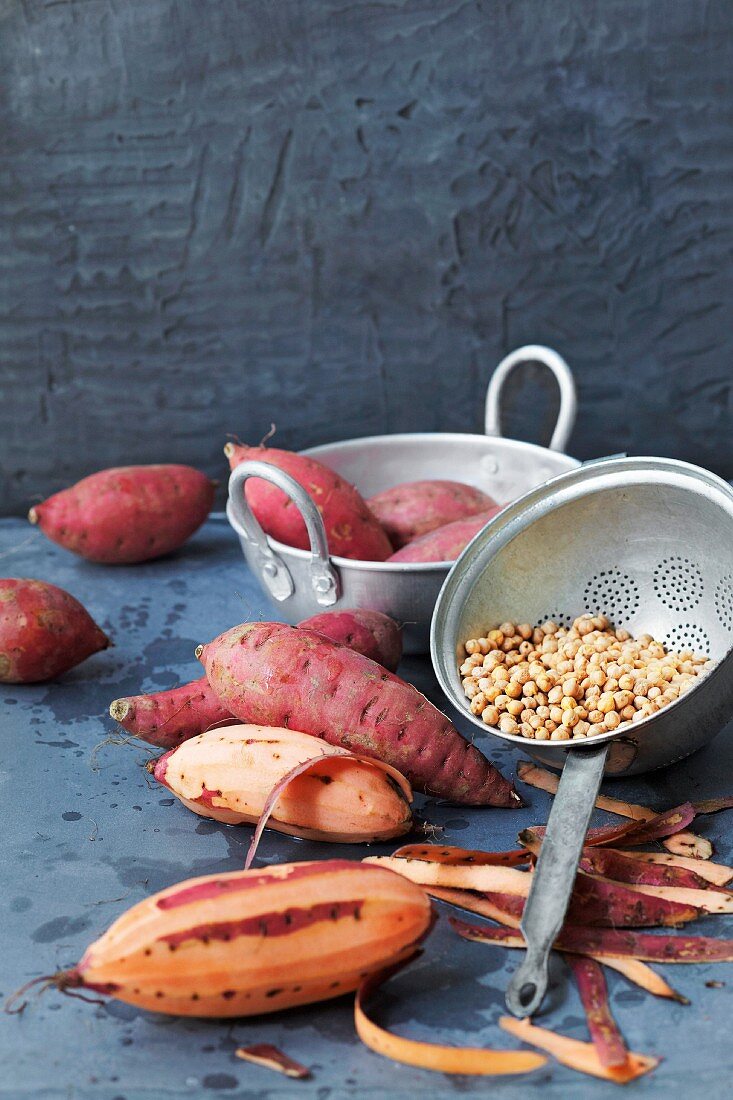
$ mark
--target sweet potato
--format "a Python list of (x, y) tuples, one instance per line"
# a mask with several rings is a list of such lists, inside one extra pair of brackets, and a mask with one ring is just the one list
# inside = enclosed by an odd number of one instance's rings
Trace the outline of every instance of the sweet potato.
[(332, 641), (346, 646), (376, 662), (392, 672), (396, 670), (402, 655), (402, 630), (395, 621), (381, 612), (365, 609), (324, 611), (300, 622), (299, 627), (316, 631)]
[(167, 691), (117, 699), (110, 704), (109, 713), (125, 730), (144, 741), (162, 748), (171, 749), (186, 740), (218, 725), (232, 720), (233, 716), (220, 702), (204, 676), (199, 679)]
[(461, 482), (446, 480), (423, 480), (398, 484), (367, 499), (367, 503), (373, 513), (381, 523), (396, 551), (419, 537), (440, 527), (491, 509), (496, 506), (496, 501), (480, 490)]
[(214, 499), (215, 483), (195, 469), (182, 465), (149, 465), (112, 468), (99, 471), (31, 508), (28, 518), (51, 540), (90, 561), (109, 564), (133, 564), (160, 557), (178, 548), (196, 531), (208, 516)]
[[(351, 559), (381, 561), (386, 560), (392, 552), (390, 540), (356, 488), (326, 466), (307, 456), (275, 448), (250, 446), (228, 443), (223, 450), (233, 471), (242, 461), (255, 460), (271, 464), (289, 474), (306, 490), (318, 507), (323, 519), (330, 553)], [(286, 494), (265, 480), (252, 478), (248, 481), (245, 490), (247, 502), (264, 531), (278, 541), (302, 549), (309, 549), (309, 541), (305, 524), (297, 508)]]
[(309, 839), (347, 843), (384, 840), (404, 834), (411, 828), (410, 789), (402, 777), (380, 761), (363, 760), (316, 737), (287, 729), (246, 725), (232, 725), (193, 737), (159, 759), (154, 767), (154, 777), (180, 798), (184, 805), (199, 815), (230, 824), (256, 824), (267, 807), (270, 795), (284, 778), (305, 761), (314, 763), (309, 771), (294, 778), (278, 796), (268, 823), (277, 831)]
[(396, 768), (419, 790), (463, 804), (513, 806), (522, 804), (511, 785), (420, 692), (374, 662), (315, 633), (280, 623), (255, 622), (239, 625), (197, 650), (211, 685), (223, 705), (243, 721), (294, 728), (365, 756), (376, 757)]
[(447, 562), (454, 561), (479, 531), (502, 509), (500, 504), (471, 517), (453, 522), (428, 533), (412, 541), (386, 559), (395, 563), (414, 563)]
[(96, 624), (81, 603), (64, 590), (40, 580), (24, 578), (0, 578), (0, 683), (29, 683), (50, 680), (67, 671), (93, 654), (108, 647), (112, 642)]
[(340, 859), (319, 862), (287, 863), (265, 870), (231, 872), (190, 879), (144, 899), (119, 917), (102, 937), (89, 947), (78, 965), (47, 980), (62, 991), (89, 990), (153, 1011), (185, 1016), (234, 1017), (257, 1015), (339, 996), (355, 989), (365, 977), (391, 963), (414, 954), (415, 944), (429, 931), (432, 919), (430, 901), (422, 890), (388, 872)]

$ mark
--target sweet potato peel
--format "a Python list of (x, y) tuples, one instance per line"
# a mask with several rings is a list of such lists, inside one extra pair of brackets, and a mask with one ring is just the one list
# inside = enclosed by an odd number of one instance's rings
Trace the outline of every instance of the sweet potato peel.
[(453, 866), (517, 866), (526, 865), (529, 861), (528, 853), (523, 848), (504, 852), (487, 852), (479, 850), (468, 850), (457, 847), (419, 844), (403, 845), (393, 853), (393, 858), (413, 859)]
[(408, 808), (412, 800), (412, 790), (406, 779), (395, 769), (379, 760), (363, 757), (350, 753), (343, 753), (337, 756), (320, 756), (313, 757), (297, 765), (284, 775), (274, 786), (267, 797), (249, 847), (244, 866), (245, 871), (249, 869), (254, 859), (263, 832), (278, 800), (292, 781), (306, 772), (318, 767), (326, 774), (334, 768), (338, 768), (344, 761), (356, 761), (367, 767), (371, 767), (384, 772), (392, 781), (404, 799)]
[(733, 868), (725, 865), (694, 857), (669, 853), (626, 851), (622, 853), (626, 859), (649, 863), (655, 863), (666, 867), (673, 866), (693, 871), (699, 878), (717, 886), (725, 886), (733, 880)]
[(703, 860), (709, 860), (713, 854), (713, 845), (708, 839), (687, 831), (683, 831), (662, 839), (662, 844), (671, 854)]
[(519, 928), (524, 904), (523, 899), (508, 895), (492, 895), (463, 890), (442, 888), (432, 886), (426, 888), (427, 893), (432, 897), (478, 915), (492, 919), (505, 926), (515, 929)]
[(603, 1065), (593, 1044), (569, 1038), (547, 1029), (532, 1024), (528, 1019), (518, 1020), (512, 1017), (500, 1017), (499, 1024), (503, 1029), (517, 1038), (550, 1054), (560, 1063), (580, 1072), (619, 1084), (625, 1084), (653, 1070), (658, 1066), (660, 1059), (629, 1051), (625, 1065), (612, 1067)]
[(263, 1043), (235, 1049), (235, 1056), (249, 1062), (281, 1073), (288, 1077), (296, 1079), (307, 1079), (311, 1077), (311, 1072), (309, 1068), (292, 1059), (273, 1045)]
[(689, 1005), (689, 1000), (677, 991), (661, 976), (645, 963), (635, 958), (614, 958), (607, 956), (591, 956), (608, 968), (615, 970), (633, 984), (657, 997), (674, 1000), (681, 1004)]
[[(517, 767), (517, 776), (522, 782), (551, 794), (555, 794), (558, 788), (560, 777), (552, 772), (526, 761), (520, 761)], [(649, 820), (657, 816), (655, 811), (647, 807), (600, 795), (596, 800), (595, 804), (597, 808), (611, 812), (623, 817), (641, 821)]]
[(627, 1062), (628, 1054), (627, 1048), (619, 1029), (611, 1013), (605, 979), (600, 964), (590, 957), (575, 955), (567, 955), (566, 959), (573, 973), (578, 989), (592, 1041), (602, 1065), (608, 1067), (621, 1067)]
[(626, 853), (605, 847), (589, 847), (584, 849), (579, 866), (580, 870), (626, 884), (637, 884), (703, 890), (711, 888), (712, 884), (695, 871), (667, 862), (652, 862), (629, 858)]
[(460, 1048), (404, 1038), (377, 1025), (367, 1013), (365, 1005), (383, 983), (402, 967), (398, 965), (374, 974), (361, 985), (355, 998), (354, 1017), (357, 1034), (364, 1044), (376, 1053), (402, 1064), (443, 1073), (473, 1076), (492, 1076), (515, 1075), (532, 1071), (546, 1064), (547, 1060), (544, 1056), (525, 1051), (506, 1051), (481, 1048)]

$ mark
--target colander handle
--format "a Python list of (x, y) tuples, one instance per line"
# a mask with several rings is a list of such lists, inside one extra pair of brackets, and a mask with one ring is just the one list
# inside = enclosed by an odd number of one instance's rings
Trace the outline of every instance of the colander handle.
[(310, 569), (312, 590), (317, 606), (328, 607), (336, 603), (340, 593), (339, 575), (330, 564), (326, 534), (320, 512), (306, 490), (290, 475), (271, 464), (255, 460), (248, 460), (237, 466), (231, 474), (229, 481), (229, 496), (227, 511), (230, 521), (237, 532), (249, 545), (258, 564), (262, 581), (273, 599), (281, 603), (294, 593), (294, 585), (290, 572), (282, 559), (270, 546), (260, 524), (247, 504), (244, 488), (247, 480), (252, 477), (264, 479), (283, 491), (296, 505), (305, 523), (310, 543), (311, 557)]
[(486, 397), (485, 420), (485, 433), (490, 436), (501, 436), (501, 394), (508, 375), (521, 363), (538, 362), (547, 367), (556, 377), (560, 393), (560, 408), (549, 446), (551, 450), (564, 452), (574, 426), (577, 412), (577, 394), (573, 375), (566, 361), (553, 349), (540, 345), (527, 345), (514, 350), (499, 363), (490, 380)]
[(506, 996), (507, 1008), (518, 1017), (531, 1016), (539, 1009), (547, 989), (550, 951), (562, 927), (572, 891), (591, 815), (600, 787), (608, 751), (607, 744), (590, 750), (573, 750), (568, 753), (558, 789), (551, 811), (521, 923), (527, 949), (523, 962), (511, 979)]

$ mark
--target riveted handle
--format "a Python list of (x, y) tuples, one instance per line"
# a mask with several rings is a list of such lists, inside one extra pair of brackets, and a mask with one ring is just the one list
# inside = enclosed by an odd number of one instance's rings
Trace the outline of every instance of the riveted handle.
[(312, 593), (318, 607), (332, 606), (339, 599), (340, 585), (338, 574), (330, 562), (326, 534), (321, 515), (311, 497), (301, 485), (287, 473), (268, 463), (256, 460), (248, 460), (238, 465), (230, 475), (227, 514), (234, 529), (247, 543), (257, 563), (262, 580), (271, 596), (279, 603), (287, 599), (294, 593), (293, 579), (284, 561), (270, 546), (260, 524), (248, 505), (244, 489), (247, 480), (252, 477), (264, 479), (286, 493), (297, 507), (305, 523), (309, 538), (311, 555), (310, 574)]
[(532, 1016), (539, 1008), (547, 990), (550, 951), (562, 927), (572, 891), (589, 821), (601, 783), (608, 750), (607, 744), (589, 750), (577, 749), (568, 754), (550, 816), (520, 925), (528, 948), (523, 962), (511, 979), (506, 996), (507, 1008), (518, 1017)]
[(486, 396), (485, 431), (488, 436), (501, 436), (501, 394), (508, 375), (519, 365), (531, 362), (538, 362), (547, 367), (556, 377), (560, 393), (560, 406), (556, 423), (549, 445), (549, 449), (561, 452), (565, 450), (575, 423), (577, 411), (577, 395), (573, 375), (566, 361), (553, 349), (540, 345), (527, 345), (519, 348), (508, 355), (499, 363), (490, 380)]

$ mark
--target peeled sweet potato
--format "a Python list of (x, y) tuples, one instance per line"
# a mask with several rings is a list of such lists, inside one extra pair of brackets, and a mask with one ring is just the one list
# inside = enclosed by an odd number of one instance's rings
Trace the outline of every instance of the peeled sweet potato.
[(284, 726), (312, 734), (362, 755), (376, 757), (396, 768), (419, 790), (463, 804), (513, 806), (522, 804), (512, 786), (482, 754), (462, 737), (449, 720), (416, 689), (367, 658), (310, 631), (280, 623), (254, 622), (237, 626), (197, 650), (210, 683), (223, 705), (244, 721), (262, 725)]
[[(287, 729), (242, 724), (208, 731), (168, 752), (155, 763), (153, 775), (196, 814), (229, 824), (257, 824), (270, 803), (267, 825), (280, 832), (308, 839), (346, 843), (372, 842), (397, 837), (411, 830), (411, 792), (403, 777), (380, 761), (366, 760), (309, 735)], [(308, 761), (314, 766), (299, 775), (297, 769)]]
[(90, 561), (108, 564), (133, 564), (160, 557), (178, 548), (195, 532), (208, 516), (214, 499), (215, 483), (198, 471), (185, 465), (145, 465), (113, 468), (97, 472), (31, 508), (28, 518), (51, 540)]
[(0, 683), (28, 683), (49, 680), (67, 671), (93, 654), (108, 647), (112, 643), (80, 603), (65, 590), (39, 580), (20, 578), (0, 579)]
[(482, 528), (502, 509), (502, 505), (497, 505), (471, 517), (453, 522), (430, 532), (408, 543), (386, 560), (397, 563), (435, 562), (454, 561), (460, 555), (467, 545)]
[(232, 720), (233, 716), (221, 703), (205, 677), (166, 691), (117, 699), (110, 706), (110, 714), (126, 731), (151, 744), (168, 749), (174, 748), (186, 740), (222, 723)]
[(332, 641), (346, 646), (376, 662), (393, 673), (398, 666), (402, 655), (402, 632), (396, 622), (383, 613), (366, 609), (341, 610), (323, 612), (300, 622), (299, 627), (316, 631)]
[[(271, 464), (289, 474), (305, 489), (317, 505), (323, 519), (330, 553), (351, 559), (381, 561), (386, 560), (392, 552), (390, 540), (356, 488), (332, 470), (310, 457), (280, 449), (261, 446), (257, 447), (228, 443), (223, 450), (233, 471), (242, 461), (255, 460)], [(252, 478), (247, 483), (245, 491), (248, 504), (266, 534), (287, 545), (303, 549), (309, 549), (309, 541), (305, 524), (296, 506), (284, 492), (265, 480)]]
[(366, 502), (382, 525), (396, 550), (433, 530), (492, 508), (497, 504), (492, 498), (482, 491), (464, 483), (447, 480), (422, 480), (399, 484), (370, 497)]

